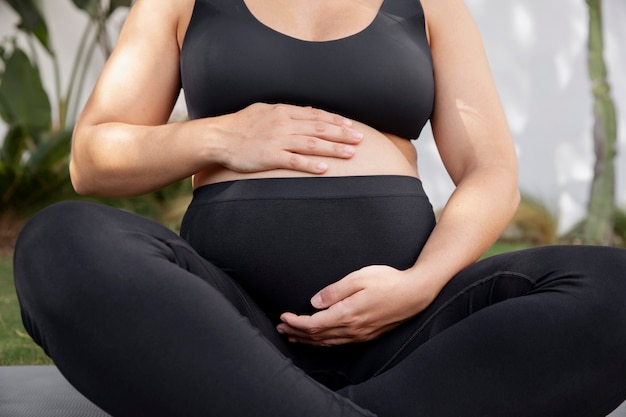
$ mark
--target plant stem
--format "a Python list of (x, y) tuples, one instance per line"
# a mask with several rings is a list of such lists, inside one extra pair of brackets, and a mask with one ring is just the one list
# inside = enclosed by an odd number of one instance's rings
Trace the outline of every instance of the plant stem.
[(77, 78), (81, 67), (84, 69), (88, 64), (83, 62), (83, 58), (90, 33), (93, 25), (90, 20), (86, 25), (81, 36), (77, 53), (74, 60), (67, 90), (65, 97), (66, 115), (66, 120), (71, 115), (73, 123), (76, 116), (74, 108), (71, 112), (66, 111), (74, 101), (72, 97)]
[(82, 64), (80, 71), (80, 76), (78, 80), (73, 79), (71, 83), (77, 87), (74, 94), (73, 98), (71, 101), (72, 106), (71, 111), (72, 118), (75, 119), (78, 114), (78, 110), (80, 99), (84, 86), (89, 65), (92, 60), (97, 44), (98, 39), (96, 34), (93, 39), (90, 43), (85, 57)]
[(591, 82), (594, 101), (594, 127), (593, 132), (596, 161), (594, 167), (594, 175), (590, 194), (588, 216), (584, 226), (583, 235), (584, 242), (593, 244), (610, 245), (612, 240), (615, 214), (615, 173), (614, 160), (616, 152), (617, 123), (615, 106), (611, 96), (604, 56), (603, 22), (602, 17), (602, 0), (587, 0), (589, 15), (588, 71)]

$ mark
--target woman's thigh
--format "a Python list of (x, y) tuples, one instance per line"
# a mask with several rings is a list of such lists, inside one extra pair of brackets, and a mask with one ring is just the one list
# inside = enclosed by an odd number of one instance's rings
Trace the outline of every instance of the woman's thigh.
[(254, 302), (222, 272), (202, 259), (174, 233), (146, 219), (108, 207), (84, 203), (65, 203), (45, 209), (25, 227), (17, 246), (15, 258), (16, 283), (26, 328), (44, 348), (70, 382), (92, 401), (113, 415), (257, 415), (370, 415), (346, 400), (314, 382), (286, 358), (289, 348)]
[(55, 291), (61, 291), (65, 294), (82, 293), (86, 299), (91, 290), (115, 292), (116, 286), (131, 281), (140, 286), (157, 286), (161, 278), (183, 285), (189, 280), (207, 283), (214, 288), (245, 317), (278, 345), (284, 345), (283, 341), (277, 336), (273, 326), (251, 297), (224, 272), (197, 254), (195, 250), (174, 232), (159, 224), (143, 217), (103, 205), (83, 202), (66, 202), (49, 207), (37, 215), (23, 230), (17, 245), (15, 259), (16, 283), (22, 306), (27, 312), (31, 306), (29, 296), (41, 296), (37, 303), (67, 302), (67, 295), (54, 297)]
[[(363, 382), (340, 391), (360, 404), (384, 416), (423, 415), (453, 416), (458, 415), (604, 416), (623, 401), (626, 395), (626, 311), (626, 251), (620, 249), (570, 246), (539, 248), (493, 257), (467, 268), (451, 281), (427, 310), (374, 344), (351, 369)], [(378, 361), (374, 369), (367, 360), (373, 358)], [(381, 366), (380, 356), (387, 358)], [(359, 366), (367, 368), (368, 376)]]

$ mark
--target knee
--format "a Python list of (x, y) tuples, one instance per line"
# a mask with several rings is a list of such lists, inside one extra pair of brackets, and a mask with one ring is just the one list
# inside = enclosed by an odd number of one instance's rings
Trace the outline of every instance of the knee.
[(52, 308), (63, 303), (65, 290), (72, 287), (63, 282), (68, 276), (66, 268), (73, 260), (77, 245), (75, 237), (78, 229), (83, 229), (91, 216), (89, 213), (98, 205), (82, 202), (63, 202), (48, 207), (33, 216), (20, 232), (14, 252), (14, 280), (25, 327), (37, 342), (45, 348), (45, 341), (37, 324), (44, 317), (52, 317), (57, 313)]
[(622, 249), (605, 247), (592, 247), (587, 249), (586, 253), (581, 254), (581, 261), (585, 265), (589, 286), (586, 294), (591, 307), (591, 312), (595, 312), (597, 318), (596, 325), (596, 332), (606, 331), (610, 338), (620, 342), (623, 350), (626, 345), (626, 250)]
[[(576, 288), (598, 295), (599, 299), (622, 299), (626, 293), (626, 250), (618, 248), (597, 246), (557, 246), (545, 248), (540, 257), (534, 259), (540, 271), (540, 275), (547, 272), (545, 282), (549, 285), (553, 282), (557, 283), (562, 281), (573, 283)], [(570, 281), (571, 277), (575, 280)]]
[(604, 294), (610, 298), (616, 298), (620, 300), (620, 305), (626, 307), (626, 303), (623, 302), (626, 295), (626, 249), (606, 247), (590, 247), (588, 253), (581, 257), (581, 261), (585, 264), (590, 276), (594, 277), (596, 287), (600, 288)]
[(39, 243), (45, 244), (60, 237), (71, 231), (70, 222), (71, 224), (71, 218), (76, 216), (76, 212), (82, 210), (82, 206), (86, 203), (72, 201), (68, 201), (55, 204), (44, 209), (33, 216), (26, 224), (20, 232), (16, 245), (16, 253), (33, 250), (37, 248)]
[(14, 256), (14, 269), (16, 285), (24, 287), (50, 288), (52, 280), (60, 285), (75, 286), (80, 282), (110, 273), (115, 274), (127, 264), (132, 266), (135, 255), (140, 256), (162, 253), (166, 249), (161, 242), (178, 237), (175, 233), (157, 223), (137, 215), (115, 208), (100, 204), (76, 201), (67, 201), (50, 206), (37, 214), (25, 225), (17, 241)]
[(32, 260), (39, 259), (43, 256), (51, 256), (64, 246), (70, 243), (73, 239), (74, 235), (81, 232), (88, 233), (90, 225), (97, 222), (94, 218), (94, 211), (98, 211), (100, 206), (93, 203), (74, 201), (66, 201), (49, 206), (38, 213), (29, 220), (21, 231), (15, 246), (15, 258), (17, 262), (23, 259)]
[(603, 286), (609, 302), (619, 309), (619, 313), (622, 320), (623, 329), (626, 331), (626, 249), (606, 248), (606, 258), (602, 259), (597, 262), (605, 268), (598, 280)]
[(616, 327), (623, 327), (626, 336), (626, 250), (617, 248), (594, 246), (554, 246), (530, 250), (532, 263), (525, 259), (526, 264), (531, 265), (532, 272), (541, 277), (538, 281), (539, 288), (555, 294), (569, 295), (565, 299), (572, 303), (581, 315), (581, 320), (590, 320), (595, 323), (599, 330), (608, 326), (598, 324), (601, 322), (606, 324), (611, 323)]
[(14, 274), (16, 285), (20, 290), (31, 286), (27, 284), (55, 275), (62, 276), (63, 266), (71, 263), (76, 257), (79, 252), (84, 251), (88, 244), (87, 240), (98, 234), (95, 228), (106, 229), (106, 224), (102, 220), (101, 212), (110, 208), (93, 203), (74, 201), (67, 201), (50, 206), (41, 211), (31, 218), (21, 231), (17, 241), (14, 253)]

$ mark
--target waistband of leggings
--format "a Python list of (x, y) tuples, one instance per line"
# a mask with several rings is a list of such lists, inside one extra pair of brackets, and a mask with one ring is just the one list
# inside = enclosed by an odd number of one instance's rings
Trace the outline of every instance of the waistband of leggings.
[(374, 175), (372, 176), (307, 177), (264, 178), (229, 181), (204, 185), (194, 190), (191, 206), (217, 202), (250, 200), (293, 199), (309, 199), (330, 198), (334, 199), (368, 197), (402, 196), (427, 198), (420, 179), (415, 177), (396, 175)]

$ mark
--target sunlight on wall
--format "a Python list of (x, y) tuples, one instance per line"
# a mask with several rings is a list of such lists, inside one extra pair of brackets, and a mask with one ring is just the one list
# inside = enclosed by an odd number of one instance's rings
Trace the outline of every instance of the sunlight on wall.
[[(587, 9), (584, 1), (552, 0), (535, 1), (467, 0), (466, 4), (474, 16), (481, 31), (494, 76), (516, 144), (520, 169), (520, 188), (525, 192), (546, 202), (560, 215), (559, 231), (566, 231), (585, 214), (594, 161), (592, 131), (592, 102), (587, 70)], [(626, 91), (626, 78), (616, 74), (626, 74), (626, 51), (623, 47), (626, 33), (626, 2), (605, 2), (606, 51), (613, 96), (618, 108), (619, 126), (619, 147), (616, 162), (618, 174), (616, 189), (619, 204), (626, 207)], [(435, 208), (443, 205), (452, 186), (449, 182), (432, 179), (446, 176), (429, 135), (425, 135), (416, 142), (420, 155), (420, 172)]]
[(518, 1), (513, 3), (510, 11), (512, 23), (512, 31), (519, 45), (525, 50), (531, 49), (535, 45), (536, 39), (536, 31), (533, 18), (528, 8), (527, 2), (522, 2)]

